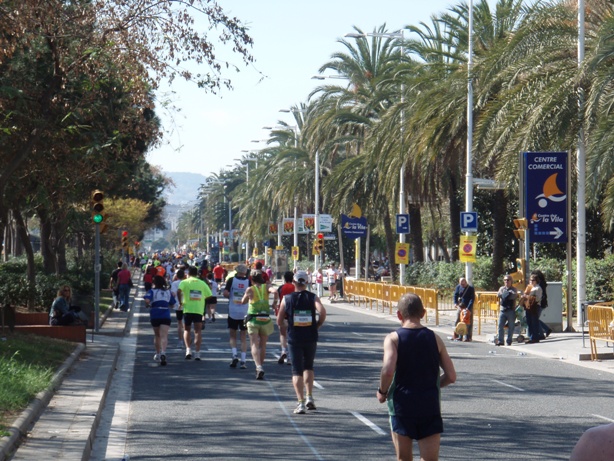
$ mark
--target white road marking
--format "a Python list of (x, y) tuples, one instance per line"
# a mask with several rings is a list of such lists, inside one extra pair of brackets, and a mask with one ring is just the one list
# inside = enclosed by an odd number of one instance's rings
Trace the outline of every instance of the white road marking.
[(610, 422), (614, 423), (614, 419), (611, 419), (600, 415), (594, 414), (591, 415), (593, 416), (600, 419)]
[[(271, 383), (268, 380), (267, 383), (276, 399), (279, 405), (286, 416), (297, 433), (309, 448), (314, 455), (315, 459), (323, 461), (324, 459), (297, 425), (276, 392)], [(295, 417), (304, 417), (304, 415), (298, 415)]]
[(494, 379), (490, 381), (492, 381), (501, 385), (512, 388), (519, 391), (523, 392), (526, 390), (521, 388), (504, 382), (498, 380), (494, 380)]
[(350, 411), (350, 413), (367, 426), (377, 433), (381, 435), (387, 435), (387, 433), (378, 426), (362, 415), (360, 413), (356, 412)]
[(313, 383), (315, 387), (321, 390), (326, 389), (316, 381), (314, 379), (314, 383)]

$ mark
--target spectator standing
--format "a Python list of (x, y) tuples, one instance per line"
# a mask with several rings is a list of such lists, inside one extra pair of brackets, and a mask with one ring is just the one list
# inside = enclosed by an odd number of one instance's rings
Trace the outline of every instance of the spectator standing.
[[(468, 326), (467, 336), (464, 340), (468, 342), (472, 341), (473, 321), (473, 307), (475, 295), (475, 291), (473, 286), (469, 285), (465, 277), (459, 278), (459, 283), (456, 287), (453, 294), (453, 302), (457, 310), (456, 320), (454, 324), (457, 325), (460, 321), (460, 316), (462, 309), (461, 304), (460, 306), (461, 301), (471, 314), (471, 322)], [(454, 332), (453, 339), (458, 340), (458, 336)]]
[(513, 281), (511, 275), (504, 275), (504, 285), (498, 290), (497, 297), (499, 300), (499, 305), (500, 311), (498, 323), (498, 340), (495, 345), (500, 346), (504, 345), (504, 328), (507, 323), (508, 329), (507, 340), (506, 342), (509, 347), (512, 344), (516, 318), (515, 309), (518, 296), (518, 290), (512, 285)]
[(315, 274), (316, 292), (317, 296), (323, 296), (323, 279), (324, 277), (322, 272), (322, 268), (318, 268)]
[[(541, 270), (535, 270), (530, 274), (538, 277), (540, 287), (542, 288), (542, 298), (539, 309), (539, 317), (541, 318), (541, 315), (544, 309), (548, 307), (547, 288), (547, 281), (545, 280), (545, 276)], [(540, 319), (539, 321), (540, 331), (540, 340), (544, 340), (552, 334), (552, 329), (544, 322)]]
[(329, 294), (329, 299), (333, 301), (336, 297), (336, 290), (337, 272), (335, 268), (334, 264), (330, 264), (328, 270), (327, 268), (326, 275), (328, 284)]
[[(413, 440), (417, 440), (421, 459), (426, 461), (439, 459), (440, 435), (443, 431), (443, 421), (441, 416), (440, 389), (455, 382), (456, 378), (455, 368), (443, 342), (434, 332), (420, 324), (426, 312), (420, 298), (414, 294), (404, 294), (399, 301), (397, 308), (397, 316), (402, 325), (398, 330), (389, 334), (384, 340), (384, 356), (379, 385), (376, 396), (380, 403), (387, 402), (393, 443), (399, 460), (413, 460), (412, 448)], [(444, 371), (440, 377), (440, 368)]]
[(313, 293), (306, 290), (309, 282), (309, 277), (305, 271), (298, 271), (293, 277), (293, 283), (295, 287), (295, 292), (285, 295), (281, 302), (277, 322), (280, 329), (287, 319), (288, 342), (292, 367), (292, 382), (298, 400), (298, 404), (294, 411), (295, 414), (303, 414), (308, 410), (315, 410), (316, 406), (313, 397), (314, 369), (313, 370), (318, 338), (318, 330), (326, 320), (326, 312), (319, 298)]
[(201, 361), (200, 352), (202, 340), (203, 318), (205, 307), (205, 299), (211, 295), (211, 291), (208, 285), (197, 277), (198, 271), (195, 266), (190, 266), (188, 270), (189, 277), (179, 283), (178, 292), (179, 305), (183, 307), (184, 315), (184, 341), (186, 348), (186, 360), (192, 359), (192, 351), (190, 347), (191, 339), (190, 334), (192, 323), (194, 326), (194, 345), (195, 349), (194, 356), (194, 360)]
[(525, 308), (529, 340), (526, 342), (529, 344), (540, 342), (540, 327), (539, 323), (540, 307), (542, 299), (543, 291), (539, 284), (539, 277), (533, 273), (529, 278), (529, 283), (522, 297)]

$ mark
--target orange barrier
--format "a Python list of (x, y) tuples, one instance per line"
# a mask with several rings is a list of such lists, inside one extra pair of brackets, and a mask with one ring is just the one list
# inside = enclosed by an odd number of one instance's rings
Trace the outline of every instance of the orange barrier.
[(587, 306), (587, 320), (589, 331), (589, 337), (591, 348), (591, 360), (598, 360), (597, 345), (596, 341), (604, 341), (607, 343), (614, 343), (614, 309), (611, 302), (609, 303), (599, 303), (595, 305), (591, 305)]

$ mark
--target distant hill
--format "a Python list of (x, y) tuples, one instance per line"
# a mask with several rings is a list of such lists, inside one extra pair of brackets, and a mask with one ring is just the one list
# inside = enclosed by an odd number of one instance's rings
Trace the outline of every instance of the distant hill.
[(178, 172), (164, 172), (164, 174), (172, 179), (176, 186), (165, 191), (165, 197), (167, 198), (167, 202), (172, 205), (180, 205), (196, 201), (198, 194), (199, 187), (205, 182), (206, 177), (204, 175), (196, 173)]

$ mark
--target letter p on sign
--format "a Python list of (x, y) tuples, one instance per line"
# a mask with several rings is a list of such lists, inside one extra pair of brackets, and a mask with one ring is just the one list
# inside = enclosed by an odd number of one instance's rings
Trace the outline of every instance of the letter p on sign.
[(478, 225), (478, 221), (477, 212), (461, 212), (460, 216), (461, 224), (461, 231), (465, 233), (468, 232), (477, 232)]

